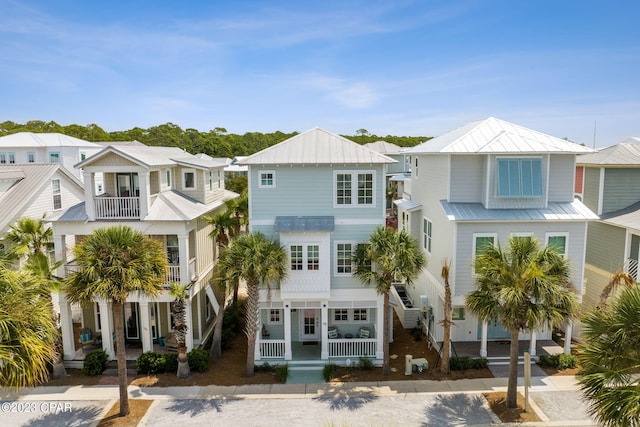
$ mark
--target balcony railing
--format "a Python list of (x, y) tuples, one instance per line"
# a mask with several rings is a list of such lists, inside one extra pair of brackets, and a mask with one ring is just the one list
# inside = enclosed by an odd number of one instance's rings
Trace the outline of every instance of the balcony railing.
[(339, 338), (339, 339), (328, 339), (329, 353), (329, 357), (367, 357), (365, 356), (374, 357), (376, 354), (376, 345), (377, 341), (375, 338), (363, 339), (356, 338), (348, 339)]
[(259, 340), (260, 355), (261, 359), (284, 358), (285, 348), (285, 340)]
[(97, 219), (140, 219), (140, 197), (119, 197), (101, 196), (94, 198), (95, 208), (95, 214)]
[(630, 258), (627, 258), (625, 261), (624, 268), (624, 272), (630, 274), (636, 281), (636, 283), (639, 279), (638, 274), (638, 260)]

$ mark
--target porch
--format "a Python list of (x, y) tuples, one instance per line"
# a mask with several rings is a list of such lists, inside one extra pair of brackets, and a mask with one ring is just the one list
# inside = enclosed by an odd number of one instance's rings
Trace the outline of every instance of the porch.
[(335, 339), (326, 339), (328, 358), (322, 359), (322, 353), (323, 341), (291, 342), (291, 357), (287, 359), (285, 350), (286, 346), (285, 340), (272, 339), (260, 339), (257, 344), (259, 355), (256, 359), (256, 364), (283, 361), (302, 361), (325, 360), (331, 362), (338, 363), (349, 358), (367, 357), (372, 358), (376, 357), (377, 344), (378, 338), (337, 338)]
[[(551, 340), (537, 340), (535, 343), (535, 352), (531, 350), (531, 340), (519, 340), (519, 355), (523, 357), (525, 350), (530, 352), (531, 356), (552, 355), (563, 353), (563, 347)], [(487, 341), (487, 357), (492, 362), (496, 362), (500, 360), (508, 359), (510, 355), (510, 340), (499, 340), (497, 341)], [(481, 347), (482, 343), (479, 341), (468, 341), (464, 342), (453, 342), (452, 354), (461, 357), (469, 357), (474, 358), (481, 357)]]

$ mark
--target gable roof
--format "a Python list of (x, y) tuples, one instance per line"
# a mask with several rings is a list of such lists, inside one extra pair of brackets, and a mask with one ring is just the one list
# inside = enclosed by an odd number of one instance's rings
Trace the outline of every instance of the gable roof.
[(640, 228), (640, 201), (622, 209), (616, 211), (601, 215), (601, 220), (606, 223), (621, 227), (637, 229)]
[(640, 165), (640, 138), (629, 138), (615, 145), (601, 149), (597, 152), (578, 156), (576, 162), (581, 165)]
[(373, 151), (343, 137), (329, 132), (323, 129), (316, 127), (263, 150), (237, 162), (240, 165), (264, 165), (287, 164), (383, 164), (397, 163), (396, 161), (382, 154)]
[(370, 143), (362, 145), (364, 147), (382, 154), (387, 155), (398, 155), (402, 153), (403, 148), (395, 144), (380, 140), (381, 141), (377, 141)]
[(508, 122), (491, 117), (483, 120), (472, 122), (444, 134), (405, 151), (406, 154), (434, 153), (485, 154), (519, 153), (517, 154), (536, 153), (590, 153), (594, 150), (580, 145)]
[(204, 169), (223, 167), (223, 163), (212, 159), (210, 160), (202, 158), (192, 155), (177, 147), (165, 147), (138, 145), (120, 145), (116, 146), (107, 146), (99, 152), (94, 155), (75, 165), (76, 168), (82, 168), (89, 166), (108, 154), (113, 153), (129, 160), (137, 164), (146, 168), (169, 166), (174, 166), (179, 164)]
[(21, 132), (0, 137), (0, 147), (79, 147), (88, 147), (100, 149), (100, 145), (74, 137), (58, 133), (43, 133)]
[(4, 165), (0, 166), (0, 180), (10, 180), (10, 186), (4, 193), (0, 194), (0, 232), (3, 232), (11, 224), (20, 217), (23, 212), (40, 196), (42, 189), (49, 185), (52, 178), (59, 170), (72, 184), (77, 186), (79, 191), (83, 191), (83, 184), (72, 174), (65, 168), (58, 164), (20, 164)]

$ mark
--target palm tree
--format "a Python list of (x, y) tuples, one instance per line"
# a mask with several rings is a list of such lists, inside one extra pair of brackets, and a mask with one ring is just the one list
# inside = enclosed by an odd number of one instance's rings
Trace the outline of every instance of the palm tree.
[(187, 378), (190, 374), (190, 369), (186, 349), (186, 336), (188, 329), (186, 315), (186, 301), (189, 295), (188, 286), (172, 282), (170, 285), (169, 295), (176, 299), (173, 304), (173, 312), (175, 324), (173, 329), (176, 337), (178, 352), (178, 363), (177, 378)]
[(379, 226), (370, 236), (366, 245), (359, 245), (354, 254), (354, 261), (356, 268), (354, 275), (367, 286), (374, 282), (378, 294), (384, 296), (383, 331), (383, 375), (390, 375), (389, 350), (389, 292), (393, 282), (406, 282), (409, 286), (426, 264), (426, 258), (414, 238), (405, 231), (395, 231)]
[(123, 307), (129, 295), (134, 292), (138, 295), (152, 297), (158, 295), (163, 288), (168, 272), (167, 256), (162, 244), (127, 226), (115, 226), (96, 229), (73, 249), (78, 270), (66, 280), (67, 297), (70, 302), (89, 303), (98, 298), (112, 301), (116, 340), (120, 397), (120, 415), (125, 416), (129, 413), (124, 330)]
[(640, 285), (636, 284), (624, 288), (611, 304), (592, 309), (583, 316), (582, 323), (583, 344), (578, 346), (578, 357), (581, 368), (577, 377), (584, 395), (590, 402), (588, 411), (598, 423), (607, 426), (640, 426), (640, 379), (638, 375), (640, 368)]
[(276, 241), (269, 239), (259, 232), (257, 233), (244, 234), (235, 239), (227, 250), (223, 252), (220, 261), (220, 267), (224, 278), (228, 281), (240, 278), (246, 280), (247, 296), (245, 307), (245, 324), (244, 331), (248, 341), (248, 346), (246, 370), (246, 376), (251, 377), (254, 373), (254, 362), (255, 342), (260, 322), (259, 299), (259, 286), (266, 286), (269, 292), (271, 284), (277, 284), (285, 278), (287, 273), (287, 253)]
[(621, 284), (627, 287), (632, 286), (636, 284), (634, 277), (630, 274), (622, 271), (617, 271), (612, 277), (603, 290), (600, 296), (600, 300), (599, 305), (602, 306), (606, 305), (609, 297)]
[(489, 245), (482, 254), (476, 257), (474, 261), (477, 288), (466, 296), (466, 305), (470, 311), (484, 321), (495, 319), (511, 333), (510, 362), (506, 406), (512, 408), (517, 406), (517, 376), (519, 349), (519, 333), (534, 331), (548, 325), (557, 325), (576, 315), (578, 307), (575, 292), (569, 282), (571, 271), (569, 262), (552, 247), (541, 248), (537, 240), (530, 238), (512, 237), (505, 252), (499, 245)]
[(445, 286), (444, 317), (442, 323), (444, 327), (444, 332), (442, 352), (442, 356), (441, 373), (446, 374), (450, 372), (451, 331), (452, 321), (452, 300), (451, 289), (449, 281), (450, 271), (450, 264), (448, 260), (444, 260), (440, 276), (443, 278)]
[(11, 242), (12, 246), (10, 250), (11, 254), (18, 258), (28, 255), (40, 253), (45, 253), (53, 247), (53, 232), (51, 228), (45, 228), (44, 216), (40, 219), (36, 219), (29, 217), (23, 217), (18, 219), (15, 225), (11, 226), (9, 230), (4, 237)]
[(26, 271), (19, 272), (8, 269), (5, 265), (0, 265), (0, 387), (16, 389), (22, 387), (33, 386), (46, 380), (48, 376), (48, 364), (54, 361), (55, 355), (55, 338), (58, 333), (55, 321), (52, 316), (52, 308), (50, 296), (43, 289), (42, 279)]

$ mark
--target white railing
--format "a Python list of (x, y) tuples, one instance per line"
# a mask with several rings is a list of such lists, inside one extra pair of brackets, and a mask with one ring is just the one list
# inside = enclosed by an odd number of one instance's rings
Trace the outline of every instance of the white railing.
[(638, 273), (638, 260), (633, 259), (628, 257), (625, 261), (624, 268), (624, 272), (629, 274), (637, 281), (639, 280)]
[(259, 340), (260, 356), (261, 359), (280, 358), (284, 358), (285, 348), (285, 340), (272, 340)]
[(140, 219), (139, 197), (109, 197), (101, 196), (94, 198), (95, 208), (95, 214), (97, 219)]
[(180, 267), (178, 266), (170, 265), (167, 277), (167, 281), (168, 283), (173, 282), (179, 283), (181, 282), (180, 271)]
[(356, 338), (352, 339), (328, 339), (329, 353), (329, 357), (363, 357), (368, 356), (372, 357), (376, 355), (376, 339), (361, 339)]

